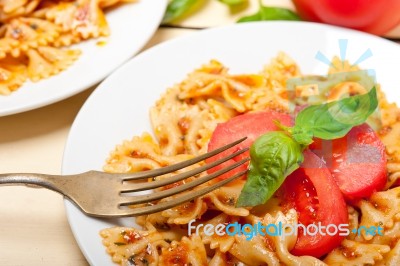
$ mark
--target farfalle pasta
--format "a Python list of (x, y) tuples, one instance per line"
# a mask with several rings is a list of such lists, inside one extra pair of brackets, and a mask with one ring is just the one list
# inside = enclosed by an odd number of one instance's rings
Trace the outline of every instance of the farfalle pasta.
[[(36, 82), (57, 74), (68, 67), (79, 58), (80, 50), (68, 47), (88, 39), (110, 35), (110, 30), (105, 15), (105, 9), (126, 2), (133, 2), (133, 0), (20, 0), (0, 0), (0, 21), (2, 25), (0, 29), (0, 65), (5, 66), (0, 69), (5, 77), (1, 80), (0, 95), (8, 95), (22, 86), (27, 79)], [(21, 68), (7, 67), (11, 57), (21, 63)], [(23, 64), (25, 71), (21, 71)]]
[[(323, 257), (293, 255), (291, 252), (299, 237), (294, 234), (241, 235), (235, 234), (206, 234), (204, 227), (195, 233), (201, 224), (216, 228), (221, 225), (246, 224), (251, 226), (262, 225), (297, 225), (299, 215), (294, 208), (283, 205), (278, 194), (273, 196), (266, 204), (252, 208), (240, 208), (235, 206), (246, 180), (239, 179), (196, 199), (170, 209), (136, 218), (136, 222), (142, 229), (117, 227), (105, 229), (100, 233), (107, 251), (115, 262), (122, 265), (278, 265), (400, 265), (400, 109), (394, 104), (389, 104), (382, 92), (378, 90), (381, 124), (378, 134), (386, 148), (388, 177), (384, 190), (373, 193), (370, 197), (347, 204), (349, 233), (341, 243)], [(154, 169), (176, 163), (206, 152), (211, 136), (218, 124), (244, 113), (268, 109), (283, 112), (289, 112), (287, 85), (289, 79), (301, 76), (299, 68), (293, 60), (281, 52), (260, 73), (245, 75), (232, 75), (224, 65), (214, 60), (189, 74), (186, 79), (167, 90), (149, 111), (154, 134), (146, 133), (123, 142), (112, 151), (104, 167), (105, 171), (115, 173), (128, 173)], [(335, 86), (335, 90), (345, 94), (364, 93), (365, 89), (348, 81)], [(343, 65), (345, 71), (358, 71), (359, 68), (335, 58), (330, 73), (340, 72), (335, 66)], [(354, 233), (358, 228), (383, 227), (384, 235), (369, 235), (364, 232)], [(193, 177), (159, 189), (164, 190), (191, 181), (198, 177)], [(326, 95), (326, 102), (337, 99), (336, 91)], [(201, 189), (218, 181), (212, 180), (193, 189)], [(204, 164), (200, 163), (179, 171), (185, 171)], [(177, 173), (172, 173), (155, 179), (167, 178)], [(171, 200), (167, 198), (157, 202)]]

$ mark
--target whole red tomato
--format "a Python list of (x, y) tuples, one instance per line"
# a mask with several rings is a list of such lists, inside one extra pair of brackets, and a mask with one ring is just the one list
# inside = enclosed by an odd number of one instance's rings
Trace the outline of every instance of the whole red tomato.
[(316, 1), (312, 0), (293, 0), (294, 3), (299, 14), (303, 19), (311, 21), (320, 22), (351, 28), (368, 32), (374, 34), (381, 35), (386, 33), (400, 23), (400, 0), (324, 0), (320, 0)]

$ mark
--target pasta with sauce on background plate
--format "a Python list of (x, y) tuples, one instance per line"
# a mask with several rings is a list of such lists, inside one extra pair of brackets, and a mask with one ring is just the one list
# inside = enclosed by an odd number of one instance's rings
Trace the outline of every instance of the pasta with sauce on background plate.
[(0, 0), (0, 73), (1, 77), (0, 84), (0, 95), (8, 95), (22, 86), (28, 79), (34, 82), (57, 74), (66, 69), (78, 59), (81, 53), (79, 49), (70, 48), (71, 45), (90, 39), (107, 36), (111, 33), (104, 13), (107, 9), (124, 2), (132, 2), (136, 0), (75, 0), (71, 1), (51, 0)]

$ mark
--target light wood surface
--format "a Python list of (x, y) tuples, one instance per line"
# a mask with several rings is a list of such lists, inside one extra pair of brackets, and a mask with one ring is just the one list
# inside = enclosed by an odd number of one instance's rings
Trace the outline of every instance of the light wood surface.
[[(78, 266), (87, 264), (76, 243), (67, 221), (62, 197), (55, 193), (44, 189), (10, 186), (2, 186), (0, 190), (0, 265), (71, 265)], [(86, 91), (68, 99), (52, 105), (35, 110), (15, 115), (0, 118), (0, 172), (38, 172), (52, 174), (60, 174), (63, 151), (67, 135), (74, 118), (82, 105), (94, 88), (90, 88)], [(217, 26), (232, 23), (241, 15), (253, 13), (257, 8), (257, 1), (251, 1), (246, 9), (232, 12), (223, 5), (215, 0), (206, 1), (200, 11), (187, 19), (177, 22), (180, 26), (201, 28)], [(197, 30), (165, 28), (160, 28), (144, 50), (159, 43), (179, 36), (192, 33)], [(267, 3), (283, 6), (291, 6), (290, 1), (282, 0), (271, 0)]]

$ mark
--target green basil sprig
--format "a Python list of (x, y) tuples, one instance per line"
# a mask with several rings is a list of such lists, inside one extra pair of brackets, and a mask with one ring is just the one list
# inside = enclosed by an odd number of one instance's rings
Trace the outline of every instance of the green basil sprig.
[(314, 137), (330, 140), (342, 137), (348, 133), (352, 127), (359, 125), (365, 122), (378, 106), (378, 101), (375, 86), (366, 94), (354, 96), (340, 100), (324, 104), (310, 106), (301, 111), (297, 116), (293, 127), (280, 126), (284, 131), (275, 131), (264, 134), (255, 141), (250, 148), (250, 154), (251, 158), (247, 180), (236, 203), (236, 207), (253, 206), (264, 204), (281, 185), (287, 176), (299, 167), (303, 160), (303, 156), (302, 151), (308, 147), (312, 142)]
[(221, 2), (229, 6), (233, 6), (240, 5), (247, 3), (247, 0), (218, 0)]
[(261, 21), (276, 20), (288, 20), (297, 21), (301, 20), (299, 16), (294, 12), (290, 10), (285, 8), (275, 7), (264, 6), (260, 0), (259, 7), (260, 5), (260, 7), (258, 12), (252, 15), (243, 17), (241, 18), (237, 21), (238, 23), (245, 22)]
[[(319, 105), (315, 105), (307, 107), (297, 115), (294, 128), (289, 131), (295, 140), (302, 144), (309, 145), (312, 141), (312, 137), (316, 137), (327, 140), (344, 137), (352, 128), (365, 122), (368, 117), (374, 112), (378, 105), (375, 87), (366, 94), (354, 96), (337, 101)], [(304, 135), (311, 138), (311, 139), (304, 138)]]
[(162, 22), (164, 23), (168, 23), (182, 16), (188, 12), (198, 1), (199, 0), (173, 0), (169, 2), (169, 3)]

